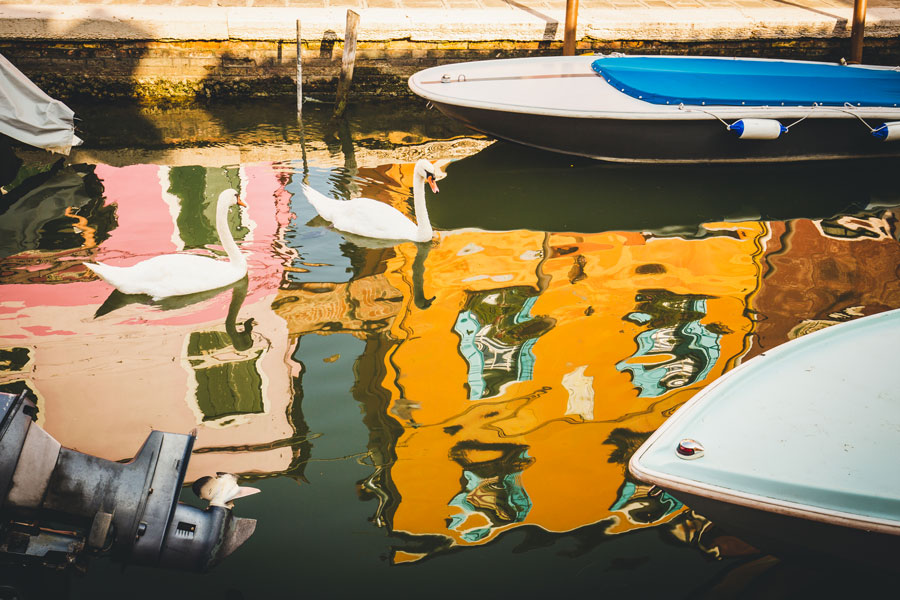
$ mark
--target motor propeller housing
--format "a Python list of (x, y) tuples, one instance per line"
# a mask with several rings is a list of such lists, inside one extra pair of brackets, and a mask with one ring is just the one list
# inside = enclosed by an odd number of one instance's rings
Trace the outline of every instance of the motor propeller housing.
[(231, 553), (252, 535), (257, 521), (232, 516), (233, 499), (259, 491), (238, 486), (236, 475), (220, 474), (208, 507), (203, 509), (178, 502), (194, 441), (194, 435), (152, 431), (135, 457), (127, 463), (109, 461), (62, 447), (53, 437), (33, 423), (38, 412), (34, 401), (27, 391), (17, 395), (0, 392), (0, 559), (8, 563), (86, 566), (87, 557), (108, 554), (128, 563), (204, 572)]

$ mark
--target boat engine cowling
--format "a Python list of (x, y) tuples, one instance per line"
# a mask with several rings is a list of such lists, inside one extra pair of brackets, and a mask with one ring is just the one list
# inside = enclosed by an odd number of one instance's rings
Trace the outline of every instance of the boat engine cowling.
[[(152, 431), (135, 457), (127, 463), (113, 462), (66, 448), (36, 424), (37, 406), (27, 391), (17, 395), (0, 392), (0, 558), (4, 563), (61, 567), (72, 565), (84, 568), (89, 557), (107, 554), (126, 563), (204, 572), (231, 553), (252, 535), (257, 521), (233, 516), (230, 504), (211, 505), (204, 509), (178, 502), (195, 437), (191, 435)], [(250, 488), (239, 488), (246, 496)]]

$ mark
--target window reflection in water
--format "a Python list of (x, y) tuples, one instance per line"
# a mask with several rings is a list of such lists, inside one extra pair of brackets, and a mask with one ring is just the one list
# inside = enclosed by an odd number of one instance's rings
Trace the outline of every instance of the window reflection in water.
[[(463, 468), (462, 480), (463, 488), (448, 504), (462, 511), (450, 519), (448, 528), (460, 532), (465, 541), (475, 542), (485, 538), (493, 527), (523, 521), (532, 507), (531, 500), (522, 485), (520, 473), (535, 461), (528, 454), (528, 447), (515, 444), (484, 444), (473, 441), (461, 441), (451, 448), (449, 457)], [(476, 522), (473, 526), (469, 521), (475, 514), (487, 519), (487, 524)]]
[(538, 298), (536, 291), (530, 288), (515, 287), (469, 293), (467, 300), (454, 325), (454, 330), (460, 337), (460, 352), (468, 364), (467, 384), (469, 399), (474, 400), (498, 396), (505, 385), (514, 381), (528, 381), (532, 379), (535, 361), (532, 347), (540, 336), (553, 326), (553, 321), (544, 317), (535, 317), (530, 314), (531, 309)]
[[(717, 361), (720, 352), (719, 341), (722, 333), (714, 333), (711, 329), (719, 331), (723, 329), (720, 325), (704, 326), (699, 320), (705, 317), (708, 298), (689, 295), (677, 295), (665, 290), (643, 290), (636, 296), (637, 310), (627, 315), (623, 319), (648, 328), (635, 338), (638, 348), (631, 358), (619, 362), (615, 367), (621, 371), (628, 371), (632, 376), (635, 387), (640, 390), (640, 396), (658, 397), (666, 392), (704, 379)], [(654, 360), (649, 364), (637, 362), (637, 360)]]

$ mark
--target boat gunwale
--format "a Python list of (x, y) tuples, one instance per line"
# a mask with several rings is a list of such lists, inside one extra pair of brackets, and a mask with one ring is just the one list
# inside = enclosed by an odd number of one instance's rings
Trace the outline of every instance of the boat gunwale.
[[(758, 361), (751, 359), (724, 374), (687, 401), (642, 444), (629, 460), (628, 469), (638, 479), (658, 486), (664, 489), (678, 491), (749, 508), (828, 524), (893, 535), (900, 535), (900, 519), (886, 519), (794, 501), (789, 501), (726, 487), (660, 471), (640, 464), (642, 457), (649, 452), (652, 446), (671, 429), (690, 418), (700, 405), (709, 402), (708, 398), (718, 388), (724, 385)], [(862, 319), (854, 319), (806, 335), (797, 339), (811, 340), (858, 323)], [(900, 319), (900, 308), (862, 318), (870, 325), (876, 320), (889, 319)], [(775, 360), (771, 356), (795, 350), (790, 343), (784, 343), (754, 358), (768, 357), (769, 361)]]
[(430, 102), (501, 112), (555, 117), (643, 121), (663, 121), (676, 120), (697, 121), (748, 118), (793, 119), (851, 119), (866, 118), (880, 120), (900, 119), (900, 107), (856, 107), (802, 106), (794, 107), (705, 105), (657, 105), (643, 103), (658, 109), (644, 112), (561, 109), (465, 100), (458, 97), (431, 93), (424, 90), (410, 78), (409, 85), (413, 92)]
[[(413, 92), (429, 101), (455, 105), (462, 107), (511, 113), (593, 119), (613, 119), (647, 121), (664, 120), (707, 120), (711, 119), (761, 117), (790, 119), (795, 118), (827, 119), (844, 118), (900, 119), (900, 107), (880, 106), (824, 106), (814, 105), (786, 106), (755, 106), (676, 104), (667, 105), (655, 104), (633, 97), (616, 89), (593, 71), (590, 66), (592, 61), (609, 55), (598, 54), (569, 57), (529, 57), (450, 63), (421, 70), (409, 77), (408, 86)], [(647, 106), (645, 110), (592, 110), (564, 109), (469, 99), (464, 97), (439, 94), (422, 86), (429, 85), (451, 85), (455, 83), (470, 83), (476, 80), (470, 78), (443, 83), (438, 76), (435, 81), (421, 81), (426, 76), (444, 70), (465, 67), (487, 70), (493, 65), (511, 61), (521, 64), (527, 62), (564, 63), (568, 61), (586, 64), (586, 72), (546, 74), (564, 79), (573, 76), (589, 78), (592, 74), (599, 81), (631, 104)], [(739, 60), (788, 63), (805, 63), (809, 61), (758, 58), (716, 57), (725, 60)], [(873, 65), (846, 65), (851, 68), (879, 70), (900, 71), (900, 67)], [(658, 56), (655, 58), (676, 58), (703, 59), (712, 57), (690, 56)], [(518, 77), (506, 75), (504, 79), (514, 80)], [(523, 76), (533, 80), (534, 75)], [(627, 55), (637, 57), (643, 55)]]

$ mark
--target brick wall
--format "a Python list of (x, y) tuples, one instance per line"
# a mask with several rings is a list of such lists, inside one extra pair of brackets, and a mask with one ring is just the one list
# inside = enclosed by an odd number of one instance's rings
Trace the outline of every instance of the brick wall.
[[(1, 40), (0, 52), (48, 93), (63, 100), (90, 98), (95, 101), (133, 99), (152, 104), (210, 98), (294, 95), (296, 47), (294, 43), (273, 41), (108, 41), (76, 42), (18, 41)], [(352, 93), (357, 98), (384, 99), (410, 95), (406, 81), (417, 70), (444, 63), (495, 58), (561, 54), (561, 43), (556, 41), (422, 42), (394, 41), (359, 41)], [(743, 56), (836, 61), (849, 54), (849, 42), (845, 37), (789, 40), (754, 39), (733, 41), (669, 42), (632, 40), (594, 42), (583, 39), (578, 45), (578, 52), (616, 52), (658, 54), (694, 54), (716, 56)], [(341, 63), (342, 40), (305, 41), (302, 52), (305, 95), (328, 99), (334, 94)], [(866, 41), (864, 59), (869, 64), (900, 64), (900, 38), (874, 38)]]

